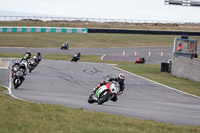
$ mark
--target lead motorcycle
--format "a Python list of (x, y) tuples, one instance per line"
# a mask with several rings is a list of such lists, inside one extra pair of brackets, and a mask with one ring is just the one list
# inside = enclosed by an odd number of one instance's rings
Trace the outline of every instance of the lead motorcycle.
[(13, 82), (14, 88), (16, 89), (21, 85), (24, 80), (24, 76), (22, 71), (20, 70), (16, 72), (15, 75)]
[(119, 86), (118, 82), (114, 81), (106, 83), (106, 85), (101, 86), (96, 92), (91, 94), (88, 99), (88, 103), (92, 103), (91, 104), (95, 102), (96, 102), (100, 105), (112, 99), (113, 97), (114, 99), (114, 96), (119, 94)]

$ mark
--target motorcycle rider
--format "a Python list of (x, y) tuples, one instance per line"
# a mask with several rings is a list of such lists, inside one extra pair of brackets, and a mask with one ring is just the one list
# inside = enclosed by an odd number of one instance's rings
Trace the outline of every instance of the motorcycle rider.
[(25, 77), (27, 74), (27, 69), (25, 65), (26, 64), (20, 64), (20, 66), (19, 71), (20, 69), (23, 73)]
[(79, 52), (80, 53), (75, 53), (74, 57), (77, 57), (75, 56), (80, 57), (81, 57), (81, 53)]
[[(16, 71), (18, 71), (20, 68), (20, 64), (18, 60), (16, 60), (14, 64), (14, 66), (13, 64), (11, 71), (12, 69), (12, 78), (14, 78)], [(15, 69), (14, 70), (14, 68), (15, 68)]]
[[(13, 83), (13, 85), (17, 77), (17, 75), (15, 73), (13, 80), (12, 79)], [(23, 75), (21, 79), (22, 81), (22, 83), (25, 79)], [(16, 73), (21, 71), (23, 74), (23, 72), (20, 68)]]
[(40, 52), (38, 52), (38, 53), (34, 55), (33, 60), (34, 58), (35, 62), (39, 64), (40, 60), (41, 62), (42, 57)]
[(63, 44), (64, 47), (68, 49), (69, 45), (67, 41), (65, 44)]
[(75, 61), (76, 62), (80, 59), (81, 55), (80, 51), (79, 53), (75, 53), (71, 61), (71, 62)]
[[(106, 83), (113, 81), (114, 81), (118, 82), (120, 86), (119, 87), (120, 90), (119, 93), (120, 96), (123, 92), (125, 88), (125, 86), (124, 82), (125, 78), (124, 74), (119, 74), (117, 78), (111, 78), (107, 81), (103, 81), (98, 85), (96, 85), (98, 86), (94, 88), (94, 95), (95, 93), (101, 86), (106, 85)], [(115, 95), (114, 98), (110, 99), (114, 102), (116, 102), (118, 98), (117, 99), (117, 95)]]
[(15, 65), (13, 65), (11, 70), (13, 71), (14, 67), (18, 70), (20, 68), (20, 64), (18, 60), (16, 60), (14, 64)]
[(29, 61), (27, 60), (31, 58), (31, 53), (29, 49), (23, 56), (23, 59), (22, 57), (21, 61), (24, 60)]

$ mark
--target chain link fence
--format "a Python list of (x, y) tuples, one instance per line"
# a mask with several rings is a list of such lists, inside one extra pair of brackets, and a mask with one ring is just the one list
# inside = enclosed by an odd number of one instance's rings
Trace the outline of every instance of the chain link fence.
[(106, 19), (100, 18), (78, 18), (62, 17), (51, 17), (35, 16), (0, 16), (0, 21), (13, 21), (30, 20), (35, 20), (47, 22), (48, 21), (74, 21), (91, 22), (114, 22), (131, 23), (164, 23), (162, 24), (171, 23), (183, 24), (186, 23), (200, 23), (200, 22), (184, 22), (172, 21), (168, 21), (152, 20), (144, 20), (128, 19), (108, 19), (104, 18)]

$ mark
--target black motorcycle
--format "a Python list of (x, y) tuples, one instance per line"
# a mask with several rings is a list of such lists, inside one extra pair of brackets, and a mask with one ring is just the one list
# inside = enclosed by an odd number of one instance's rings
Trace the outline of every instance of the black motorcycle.
[(22, 71), (20, 70), (16, 72), (15, 75), (13, 82), (14, 88), (16, 89), (21, 85), (24, 80), (24, 75)]
[(71, 61), (72, 63), (73, 61), (76, 62), (80, 59), (81, 55), (81, 53), (76, 53), (73, 57)]

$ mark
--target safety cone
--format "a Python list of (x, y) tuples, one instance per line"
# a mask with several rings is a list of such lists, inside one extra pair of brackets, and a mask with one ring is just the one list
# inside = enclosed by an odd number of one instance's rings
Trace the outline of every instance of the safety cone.
[(125, 56), (125, 51), (123, 51), (123, 56)]
[(136, 53), (135, 51), (134, 56), (137, 56), (137, 52)]
[(161, 52), (161, 56), (163, 56), (163, 52)]
[(151, 56), (151, 52), (149, 52), (148, 56)]

